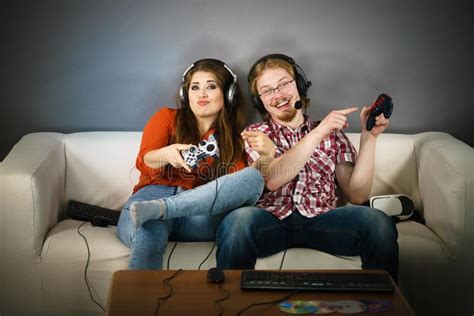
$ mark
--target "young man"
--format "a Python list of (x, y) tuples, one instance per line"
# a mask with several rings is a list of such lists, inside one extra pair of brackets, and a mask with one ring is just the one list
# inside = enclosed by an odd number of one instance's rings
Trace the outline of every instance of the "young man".
[[(306, 247), (316, 249), (336, 255), (360, 255), (363, 269), (386, 269), (394, 280), (398, 280), (398, 257), (397, 230), (390, 218), (378, 210), (358, 205), (368, 200), (373, 176), (376, 139), (388, 125), (388, 120), (381, 115), (377, 117), (375, 127), (370, 131), (365, 129), (370, 107), (364, 107), (360, 112), (360, 121), (362, 125), (359, 156), (342, 130), (348, 125), (346, 116), (357, 111), (356, 107), (333, 111), (320, 122), (312, 122), (303, 113), (301, 108), (309, 105), (306, 93), (310, 84), (301, 68), (289, 57), (278, 53), (260, 58), (250, 70), (248, 78), (252, 101), (264, 118), (264, 122), (251, 125), (241, 134), (247, 143), (246, 149), (249, 164), (259, 158), (270, 161), (264, 176), (266, 188), (256, 207), (241, 208), (227, 215), (219, 227), (217, 235), (217, 266), (226, 269), (254, 269), (257, 257), (265, 257), (292, 247)], [(336, 207), (336, 185), (340, 190), (352, 205)]]

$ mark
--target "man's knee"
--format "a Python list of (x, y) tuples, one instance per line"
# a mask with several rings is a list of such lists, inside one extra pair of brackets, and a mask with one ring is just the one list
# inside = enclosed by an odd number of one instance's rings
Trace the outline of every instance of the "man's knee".
[(398, 234), (396, 226), (394, 222), (391, 218), (381, 211), (376, 209), (370, 209), (372, 212), (372, 225), (371, 223), (372, 231), (372, 236), (373, 240), (382, 246), (382, 248), (389, 252), (394, 251), (393, 247), (394, 248), (398, 248), (397, 244)]
[(231, 269), (242, 268), (251, 269), (254, 267), (257, 256), (257, 252), (255, 242), (256, 235), (258, 234), (258, 223), (261, 216), (265, 216), (267, 212), (257, 207), (242, 207), (228, 214), (224, 219), (219, 226), (216, 237), (217, 247), (217, 265), (222, 268)]
[(396, 240), (398, 235), (397, 230), (395, 224), (392, 219), (383, 212), (377, 209), (372, 208), (364, 206), (358, 206), (357, 212), (360, 216), (362, 227), (367, 231), (375, 238), (383, 238), (381, 239), (393, 238)]
[(217, 233), (217, 239), (222, 240), (230, 238), (235, 239), (235, 237), (242, 237), (251, 234), (255, 216), (259, 208), (248, 206), (250, 207), (242, 207), (231, 212), (232, 213), (227, 214), (219, 226)]

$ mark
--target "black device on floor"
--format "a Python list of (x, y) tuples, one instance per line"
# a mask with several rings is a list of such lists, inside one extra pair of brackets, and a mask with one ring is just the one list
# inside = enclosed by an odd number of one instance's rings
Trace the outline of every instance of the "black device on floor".
[(317, 272), (295, 272), (273, 271), (242, 271), (241, 280), (241, 289), (250, 290), (278, 290), (319, 291), (341, 291), (388, 292), (393, 292), (395, 288), (388, 273), (379, 274), (373, 273)]
[(72, 200), (69, 201), (67, 210), (66, 214), (71, 218), (91, 222), (94, 226), (98, 226), (105, 227), (109, 225), (117, 226), (120, 215), (121, 212), (77, 201)]

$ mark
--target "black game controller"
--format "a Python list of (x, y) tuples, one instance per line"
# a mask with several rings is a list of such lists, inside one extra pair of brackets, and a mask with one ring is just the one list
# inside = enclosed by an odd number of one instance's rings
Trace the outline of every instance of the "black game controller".
[(391, 116), (393, 109), (393, 105), (392, 98), (386, 94), (382, 92), (377, 98), (372, 105), (370, 109), (370, 113), (366, 124), (366, 128), (369, 132), (375, 125), (375, 118), (381, 114), (383, 113), (383, 114), (385, 118), (389, 118)]
[(191, 168), (196, 168), (201, 161), (208, 157), (213, 157), (215, 160), (219, 155), (219, 150), (217, 141), (212, 134), (207, 140), (202, 140), (198, 146), (192, 145), (189, 149), (181, 151), (181, 153), (186, 164)]

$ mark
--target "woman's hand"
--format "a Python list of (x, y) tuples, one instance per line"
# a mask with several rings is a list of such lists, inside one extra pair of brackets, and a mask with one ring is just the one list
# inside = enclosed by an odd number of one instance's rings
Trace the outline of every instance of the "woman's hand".
[(191, 172), (190, 168), (185, 162), (180, 151), (188, 149), (193, 145), (189, 144), (173, 144), (168, 146), (148, 152), (144, 157), (144, 161), (146, 165), (152, 168), (158, 168), (163, 167), (168, 164), (172, 165), (175, 168), (183, 167), (186, 171)]
[(274, 158), (275, 154), (276, 147), (272, 140), (268, 136), (262, 132), (258, 131), (245, 131), (241, 133), (242, 138), (248, 143), (250, 147), (256, 151), (262, 156), (269, 158)]

